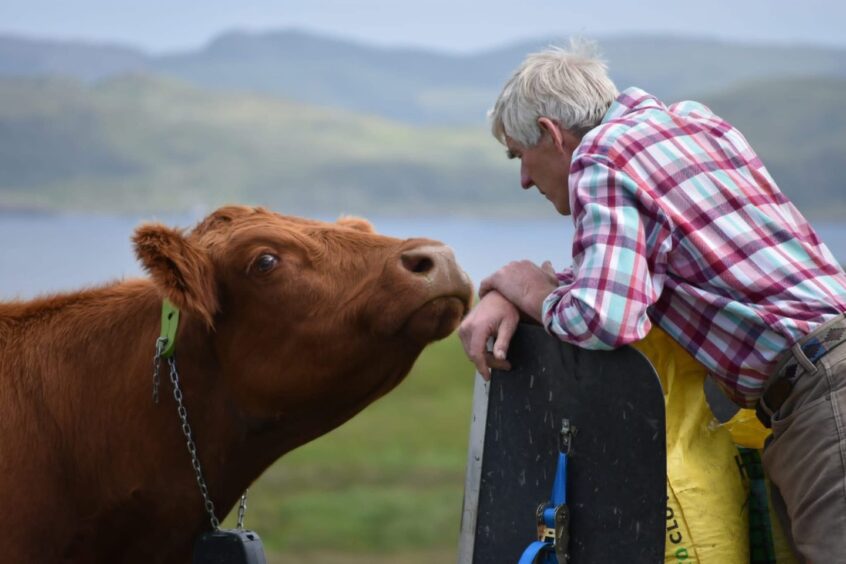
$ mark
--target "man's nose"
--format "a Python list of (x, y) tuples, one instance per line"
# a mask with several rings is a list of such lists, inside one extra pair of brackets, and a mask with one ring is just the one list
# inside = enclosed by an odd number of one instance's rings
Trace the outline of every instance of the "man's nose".
[(526, 169), (525, 165), (521, 163), (521, 185), (523, 189), (528, 189), (534, 186), (534, 182)]

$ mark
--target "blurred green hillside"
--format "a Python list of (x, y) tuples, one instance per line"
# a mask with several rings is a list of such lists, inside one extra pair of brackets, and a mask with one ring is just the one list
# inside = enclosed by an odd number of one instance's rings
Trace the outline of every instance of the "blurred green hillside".
[(756, 149), (779, 186), (803, 211), (818, 218), (841, 220), (846, 214), (846, 176), (842, 167), (846, 159), (846, 116), (840, 108), (846, 98), (846, 79), (821, 78), (762, 80), (741, 85), (727, 92), (704, 99), (705, 103), (739, 128)]
[[(172, 76), (205, 88), (257, 92), (315, 105), (341, 108), (414, 124), (484, 124), (485, 114), (500, 88), (526, 54), (552, 44), (566, 44), (568, 34), (522, 42), (472, 54), (456, 54), (409, 48), (384, 48), (344, 39), (289, 29), (260, 32), (233, 31), (219, 35), (200, 49), (151, 55), (125, 45), (94, 45), (81, 42), (37, 41), (21, 37), (0, 35), (0, 76), (68, 76), (88, 81), (135, 72)], [(846, 49), (811, 45), (753, 44), (659, 34), (597, 37), (613, 78), (622, 87), (636, 85), (669, 100), (720, 92), (747, 80), (825, 76), (846, 78)]]
[[(539, 198), (524, 195), (518, 185), (518, 163), (505, 160), (502, 149), (483, 126), (420, 126), (257, 94), (204, 90), (176, 80), (144, 75), (128, 75), (87, 84), (72, 78), (0, 78), (0, 208), (119, 211), (183, 210), (235, 202), (262, 204), (291, 213), (424, 213), (527, 214), (542, 211), (546, 204)], [(702, 100), (740, 128), (757, 150), (783, 190), (808, 216), (838, 218), (846, 208), (840, 162), (846, 151), (846, 121), (839, 108), (846, 95), (846, 78), (795, 78), (752, 81)]]
[(452, 206), (469, 206), (487, 200), (492, 208), (527, 205), (516, 189), (517, 173), (502, 156), (504, 152), (481, 127), (425, 128), (257, 95), (205, 91), (173, 80), (133, 75), (87, 85), (67, 78), (0, 79), (0, 206), (113, 211), (180, 210), (229, 202), (260, 203), (290, 212), (321, 210), (358, 213), (381, 211), (437, 212)]
[[(561, 39), (540, 39), (466, 55), (376, 46), (293, 30), (224, 33), (197, 50), (151, 55), (130, 46), (42, 40), (0, 34), (0, 209), (100, 210), (109, 212), (205, 209), (231, 201), (262, 204), (293, 213), (420, 213), (533, 214), (547, 208), (542, 198), (524, 196), (519, 189), (517, 163), (508, 163), (486, 129), (484, 116), (502, 84), (526, 54)], [(665, 36), (617, 36), (600, 38), (600, 47), (619, 86), (638, 85), (671, 103), (683, 97), (701, 99), (744, 131), (784, 190), (809, 216), (839, 217), (846, 205), (839, 164), (846, 141), (846, 130), (838, 102), (846, 93), (846, 49), (807, 45), (752, 45), (708, 39)]]
[[(260, 33), (234, 32), (221, 35), (200, 50), (148, 59), (149, 71), (174, 76), (208, 88), (233, 88), (267, 93), (314, 104), (352, 109), (410, 123), (480, 124), (502, 85), (527, 54), (552, 44), (567, 45), (566, 35), (529, 41), (466, 56), (411, 49), (388, 49), (291, 30)], [(599, 38), (602, 55), (608, 59), (611, 75), (620, 87), (636, 85), (667, 99), (718, 92), (749, 79), (821, 76), (846, 77), (846, 53), (843, 49), (790, 45), (752, 45), (707, 39), (666, 36), (614, 36)]]

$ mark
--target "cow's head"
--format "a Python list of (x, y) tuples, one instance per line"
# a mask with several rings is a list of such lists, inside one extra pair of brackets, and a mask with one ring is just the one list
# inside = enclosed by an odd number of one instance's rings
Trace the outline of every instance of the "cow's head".
[(261, 209), (228, 206), (213, 213), (188, 234), (155, 223), (139, 227), (134, 238), (138, 256), (163, 294), (189, 317), (202, 321), (236, 403), (250, 418), (299, 418), (316, 411), (341, 422), (396, 385), (406, 374), (425, 344), (449, 335), (471, 304), (472, 286), (447, 247), (427, 239), (401, 240), (378, 235), (367, 221), (348, 217), (334, 224), (283, 216)]

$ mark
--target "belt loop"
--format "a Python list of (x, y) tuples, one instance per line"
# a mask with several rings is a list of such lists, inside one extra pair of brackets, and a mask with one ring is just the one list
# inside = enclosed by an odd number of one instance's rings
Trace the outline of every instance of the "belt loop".
[(794, 357), (799, 364), (804, 368), (807, 373), (811, 374), (815, 373), (817, 369), (813, 362), (810, 361), (802, 349), (801, 344), (798, 342), (791, 347), (791, 351)]
[(767, 428), (771, 428), (771, 420), (774, 413), (772, 409), (768, 406), (764, 398), (762, 396), (756, 404), (755, 409), (756, 415), (759, 421)]

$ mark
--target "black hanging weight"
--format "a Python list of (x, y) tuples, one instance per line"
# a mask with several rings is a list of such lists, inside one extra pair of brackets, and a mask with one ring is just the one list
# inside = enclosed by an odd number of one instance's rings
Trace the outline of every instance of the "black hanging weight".
[(259, 535), (252, 531), (244, 529), (219, 529), (204, 533), (196, 540), (193, 553), (192, 564), (266, 564), (265, 556)]

